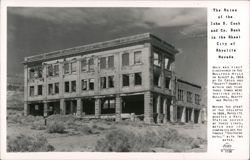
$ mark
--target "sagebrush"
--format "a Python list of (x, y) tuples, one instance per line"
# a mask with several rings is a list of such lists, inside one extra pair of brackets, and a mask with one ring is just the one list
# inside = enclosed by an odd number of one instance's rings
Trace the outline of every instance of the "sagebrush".
[(47, 126), (47, 129), (48, 133), (65, 133), (65, 127), (63, 123), (59, 122), (54, 122), (50, 124)]
[(49, 144), (46, 138), (47, 137), (41, 136), (43, 135), (38, 135), (34, 137), (29, 136), (22, 134), (19, 135), (13, 138), (7, 137), (7, 151), (10, 152), (44, 152), (53, 151), (56, 149), (51, 145)]
[(199, 148), (201, 141), (197, 141), (197, 139), (180, 135), (176, 130), (172, 129), (167, 130), (163, 130), (160, 132), (148, 131), (144, 134), (142, 135), (120, 129), (116, 129), (107, 134), (105, 137), (97, 141), (96, 148), (95, 146), (96, 151), (105, 152), (147, 152), (152, 151), (153, 148), (157, 148), (158, 147), (162, 148), (171, 149), (176, 152), (181, 151), (185, 151), (190, 150), (193, 148)]

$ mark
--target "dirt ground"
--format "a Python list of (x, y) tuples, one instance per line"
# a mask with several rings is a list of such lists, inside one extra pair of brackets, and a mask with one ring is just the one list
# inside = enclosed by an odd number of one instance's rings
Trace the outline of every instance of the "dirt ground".
[[(7, 134), (9, 137), (13, 137), (22, 134), (26, 135), (33, 136), (41, 134), (45, 136), (50, 144), (55, 147), (55, 151), (64, 152), (68, 152), (72, 151), (76, 152), (80, 151), (81, 152), (88, 152), (95, 151), (95, 147), (98, 140), (105, 137), (110, 131), (119, 129), (131, 131), (136, 134), (140, 134), (142, 135), (148, 131), (162, 132), (163, 130), (170, 129), (174, 129), (180, 134), (186, 137), (199, 138), (205, 141), (207, 140), (207, 126), (204, 124), (175, 124), (169, 123), (162, 125), (146, 125), (142, 122), (134, 122), (135, 124), (128, 122), (124, 121), (119, 123), (111, 121), (99, 120), (91, 120), (82, 122), (86, 126), (91, 129), (91, 133), (83, 132), (78, 132), (70, 128), (66, 128), (66, 133), (48, 133), (46, 129), (42, 130), (32, 129), (32, 123), (27, 123), (16, 121), (11, 120), (11, 118), (8, 118), (8, 123)], [(206, 151), (206, 143), (205, 143), (196, 148), (186, 151), (189, 152), (202, 152)], [(155, 148), (155, 152), (161, 152), (170, 151), (163, 148)], [(21, 117), (20, 119), (26, 119)]]

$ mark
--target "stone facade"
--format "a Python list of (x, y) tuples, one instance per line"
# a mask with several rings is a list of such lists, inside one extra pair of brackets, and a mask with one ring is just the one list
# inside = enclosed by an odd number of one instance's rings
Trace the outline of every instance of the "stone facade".
[(117, 121), (121, 120), (124, 114), (132, 114), (148, 123), (156, 122), (157, 123), (165, 123), (169, 121), (177, 122), (176, 85), (174, 70), (175, 55), (179, 52), (171, 45), (151, 34), (147, 33), (98, 43), (46, 53), (25, 58), (24, 65), (24, 114), (42, 115), (61, 114), (72, 114), (81, 117), (92, 117), (97, 118), (108, 117), (114, 117)]
[(188, 122), (197, 123), (202, 123), (200, 122), (205, 119), (203, 117), (204, 113), (204, 109), (201, 106), (201, 95), (202, 93), (201, 86), (196, 85), (189, 82), (178, 79), (176, 83), (177, 83), (176, 88), (176, 94), (177, 102), (176, 100), (177, 114), (177, 121), (188, 123)]

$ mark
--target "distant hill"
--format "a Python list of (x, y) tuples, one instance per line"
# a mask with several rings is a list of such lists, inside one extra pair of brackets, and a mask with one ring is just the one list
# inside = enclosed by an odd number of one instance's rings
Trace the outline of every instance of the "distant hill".
[(23, 73), (19, 73), (21, 74), (8, 74), (7, 77), (7, 82), (13, 85), (14, 84), (19, 85), (23, 85), (24, 82), (24, 78)]
[(7, 75), (7, 108), (16, 109), (20, 110), (23, 109), (23, 100), (24, 98), (23, 87), (24, 89), (23, 84), (24, 79), (22, 74), (18, 74), (14, 75)]

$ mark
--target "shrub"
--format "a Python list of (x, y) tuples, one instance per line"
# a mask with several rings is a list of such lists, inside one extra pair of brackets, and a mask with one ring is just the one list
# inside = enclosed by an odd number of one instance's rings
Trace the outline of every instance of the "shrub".
[(191, 146), (192, 150), (194, 148), (199, 148), (200, 147), (200, 143), (198, 139), (196, 139), (192, 141)]
[(100, 130), (105, 130), (105, 128), (103, 127), (101, 127), (95, 124), (93, 124), (92, 127), (93, 129)]
[(18, 112), (10, 112), (9, 114), (8, 112), (7, 119), (8, 122), (16, 123), (20, 123), (21, 125), (22, 121), (22, 113)]
[(142, 152), (151, 151), (153, 147), (154, 148), (157, 147), (171, 149), (176, 152), (185, 151), (198, 147), (200, 143), (192, 138), (181, 135), (175, 130), (173, 129), (164, 130), (152, 131), (148, 131), (144, 134), (139, 134), (137, 135), (131, 132), (116, 129), (107, 134), (105, 137), (97, 141), (97, 144), (95, 148), (97, 151), (106, 152)]
[(96, 151), (107, 152), (129, 152), (131, 148), (130, 144), (129, 143), (129, 139), (134, 137), (132, 133), (121, 130), (114, 130), (107, 134), (106, 137), (101, 139), (97, 141), (97, 143), (96, 148), (95, 146)]
[(92, 127), (93, 128), (95, 129), (99, 127), (95, 124), (93, 124)]
[(31, 137), (26, 135), (21, 134), (14, 138), (7, 137), (7, 143), (8, 141), (7, 150), (9, 152), (40, 152), (51, 151), (55, 150), (55, 148), (47, 142), (47, 139), (41, 135), (39, 135), (35, 137)]
[(48, 125), (47, 130), (49, 133), (65, 133), (65, 128), (63, 123), (55, 122), (51, 123), (53, 124)]
[(51, 121), (54, 122), (52, 121), (58, 122), (62, 122), (66, 124), (72, 124), (75, 120), (76, 118), (72, 115), (64, 115), (54, 114), (56, 115), (52, 115), (47, 118), (48, 120), (46, 121), (51, 122)]
[(97, 128), (95, 129), (102, 130), (102, 131), (106, 129), (103, 127), (97, 126)]
[(45, 124), (44, 126), (44, 121), (36, 121), (32, 123), (31, 129), (40, 130), (45, 130), (46, 128)]
[(83, 126), (81, 126), (78, 128), (82, 133), (87, 134), (92, 134), (93, 132), (91, 128), (89, 126), (85, 125)]
[(22, 118), (22, 123), (25, 124), (31, 124), (31, 125), (35, 122), (40, 121), (44, 121), (44, 118), (41, 116), (37, 116), (27, 115), (29, 116), (24, 116), (20, 117)]

